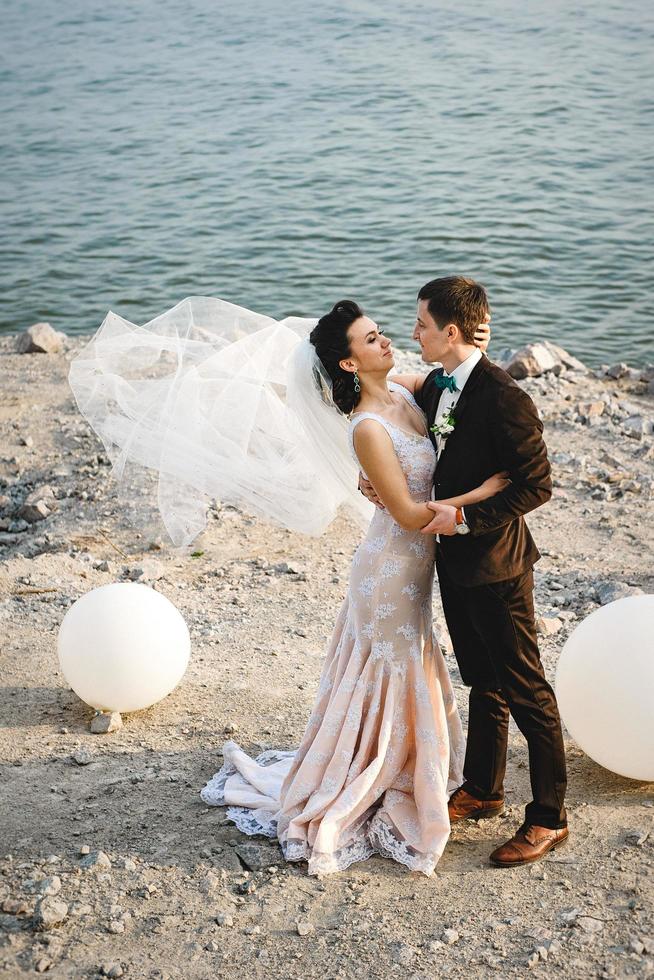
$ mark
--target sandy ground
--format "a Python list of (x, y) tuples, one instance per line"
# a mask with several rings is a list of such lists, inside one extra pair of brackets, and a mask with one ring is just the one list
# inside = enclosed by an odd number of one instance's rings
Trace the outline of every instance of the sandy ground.
[[(274, 843), (240, 835), (218, 809), (203, 806), (198, 791), (220, 765), (224, 738), (233, 736), (249, 751), (298, 745), (316, 688), (325, 644), (346, 588), (349, 562), (360, 533), (341, 519), (318, 541), (268, 527), (229, 507), (215, 509), (194, 557), (159, 549), (124, 522), (103, 450), (76, 411), (66, 380), (69, 359), (83, 341), (71, 339), (66, 355), (16, 355), (11, 337), (0, 341), (0, 496), (0, 545), (2, 844), (0, 976), (10, 978), (46, 971), (53, 977), (212, 978), (524, 977), (527, 973), (574, 978), (654, 976), (654, 786), (618, 777), (594, 764), (568, 736), (570, 844), (536, 866), (508, 871), (491, 868), (487, 854), (518, 827), (529, 794), (526, 743), (512, 727), (505, 817), (456, 827), (435, 876), (429, 879), (377, 858), (321, 881), (307, 876), (304, 866), (285, 866)], [(537, 566), (537, 606), (558, 632), (543, 638), (541, 653), (551, 678), (564, 640), (581, 619), (608, 598), (607, 586), (652, 592), (652, 434), (628, 433), (630, 416), (642, 416), (650, 433), (654, 399), (634, 373), (619, 381), (593, 375), (567, 374), (525, 382), (543, 414), (557, 488), (551, 503), (529, 517), (544, 556)], [(124, 727), (111, 735), (90, 734), (91, 710), (69, 689), (58, 668), (55, 635), (72, 601), (96, 586), (127, 578), (152, 584), (175, 603), (190, 626), (192, 660), (180, 686), (156, 707), (124, 717)], [(30, 489), (51, 485), (58, 507), (50, 517), (25, 527), (15, 513)], [(604, 402), (601, 418), (585, 424), (577, 403)], [(450, 655), (452, 676), (465, 717), (466, 693)], [(616, 671), (625, 651), (616, 650)]]

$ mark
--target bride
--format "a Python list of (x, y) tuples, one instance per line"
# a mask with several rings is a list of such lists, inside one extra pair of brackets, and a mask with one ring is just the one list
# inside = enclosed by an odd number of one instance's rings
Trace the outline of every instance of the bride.
[[(344, 504), (367, 531), (354, 556), (348, 590), (327, 648), (319, 690), (298, 750), (268, 751), (253, 760), (232, 740), (223, 745), (223, 766), (200, 793), (207, 804), (228, 806), (227, 814), (244, 833), (277, 837), (288, 861), (307, 861), (309, 874), (329, 874), (377, 853), (430, 876), (449, 837), (448, 795), (462, 783), (463, 736), (448, 673), (433, 629), (431, 608), (435, 538), (419, 532), (434, 516), (428, 508), (436, 459), (423, 414), (413, 397), (423, 383), (417, 374), (387, 380), (395, 364), (390, 341), (353, 301), (341, 301), (317, 322), (291, 317), (281, 323), (213, 298), (193, 297), (140, 328), (110, 312), (94, 338), (72, 362), (69, 380), (81, 412), (101, 437), (132, 512), (153, 499), (173, 544), (187, 547), (205, 526), (208, 500), (217, 499), (301, 533), (320, 534)], [(488, 498), (507, 485), (499, 473), (467, 493), (446, 502), (459, 507)], [(383, 506), (376, 509), (356, 491), (359, 469), (370, 480)], [(490, 330), (481, 324), (476, 343), (485, 350)], [(140, 486), (145, 473), (159, 477), (156, 489)]]
[[(410, 391), (423, 382), (418, 375), (387, 381), (394, 364), (391, 342), (353, 301), (342, 301), (318, 322), (308, 338), (330, 381), (335, 409), (348, 416), (351, 452), (386, 507), (376, 510), (365, 537), (354, 554), (348, 590), (327, 649), (318, 693), (299, 748), (294, 752), (268, 751), (253, 761), (231, 740), (223, 746), (224, 765), (200, 793), (207, 804), (228, 806), (227, 814), (243, 832), (278, 838), (287, 861), (307, 861), (309, 874), (329, 874), (377, 853), (430, 876), (449, 837), (448, 797), (462, 782), (463, 737), (449, 676), (432, 625), (431, 599), (434, 570), (434, 537), (419, 534), (432, 516), (425, 502), (430, 498), (436, 455), (427, 432), (425, 419)], [(458, 507), (491, 497), (507, 484), (500, 473), (469, 492), (446, 502)]]

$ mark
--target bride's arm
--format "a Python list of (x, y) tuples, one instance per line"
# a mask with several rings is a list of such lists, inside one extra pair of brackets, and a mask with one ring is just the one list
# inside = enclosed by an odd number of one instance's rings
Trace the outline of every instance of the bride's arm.
[(458, 496), (444, 499), (438, 499), (438, 503), (450, 505), (458, 508), (480, 502), (498, 494), (508, 486), (511, 482), (506, 471), (502, 471), (493, 475), (486, 480), (478, 487), (473, 490)]
[(382, 424), (372, 419), (365, 419), (358, 424), (354, 432), (354, 446), (360, 465), (367, 475), (380, 501), (397, 523), (407, 530), (418, 530), (425, 526), (432, 518), (432, 513), (425, 504), (414, 501), (410, 495), (405, 476), (398, 459), (391, 439)]

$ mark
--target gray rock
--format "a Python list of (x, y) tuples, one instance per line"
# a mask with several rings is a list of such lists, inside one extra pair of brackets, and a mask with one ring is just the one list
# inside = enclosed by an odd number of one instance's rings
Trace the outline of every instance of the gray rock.
[(553, 617), (539, 616), (536, 621), (536, 628), (538, 633), (545, 636), (550, 636), (554, 635), (562, 628), (563, 624), (559, 618)]
[(18, 338), (16, 349), (18, 353), (58, 353), (63, 350), (66, 337), (64, 333), (55, 331), (49, 323), (41, 322), (28, 327)]
[(632, 415), (624, 420), (622, 424), (624, 430), (629, 437), (637, 440), (642, 441), (644, 435), (650, 434), (652, 430), (652, 426), (650, 421), (646, 419), (641, 415)]
[(112, 865), (110, 860), (106, 853), (100, 850), (89, 854), (80, 862), (80, 867), (85, 870), (100, 871), (110, 870)]
[(621, 362), (610, 367), (605, 372), (606, 375), (611, 378), (617, 380), (629, 376), (630, 370), (627, 364)]
[(93, 755), (85, 750), (81, 749), (72, 754), (72, 759), (77, 765), (82, 766), (88, 765), (93, 762)]
[(37, 488), (28, 494), (18, 512), (18, 516), (30, 523), (34, 523), (46, 519), (57, 507), (56, 501), (53, 490), (50, 486), (45, 485)]
[(649, 836), (649, 832), (641, 829), (633, 829), (628, 831), (625, 836), (625, 842), (631, 846), (642, 846), (647, 840)]
[(575, 920), (575, 925), (587, 934), (593, 934), (603, 931), (604, 925), (602, 921), (592, 916), (581, 915)]
[(38, 902), (35, 910), (34, 919), (34, 924), (36, 928), (46, 930), (60, 925), (68, 916), (68, 905), (51, 896), (46, 896)]
[(282, 858), (281, 853), (277, 845), (271, 844), (266, 844), (248, 841), (240, 844), (235, 848), (236, 853), (249, 870), (254, 871), (259, 871), (271, 868), (273, 866), (282, 862)]
[(587, 421), (594, 417), (600, 416), (604, 413), (605, 407), (605, 403), (602, 401), (597, 401), (593, 402), (580, 402), (577, 407), (578, 414), (586, 421)]
[(90, 731), (95, 734), (104, 734), (111, 733), (118, 730), (124, 726), (120, 712), (98, 712), (92, 718), (90, 724)]
[(157, 581), (165, 574), (165, 570), (159, 561), (152, 559), (145, 559), (138, 565), (127, 569), (125, 573), (127, 578), (131, 581), (146, 582), (152, 582)]
[(26, 520), (22, 519), (10, 521), (7, 526), (7, 530), (11, 533), (17, 533), (19, 534), (25, 532), (29, 528), (30, 524)]
[(124, 975), (124, 971), (121, 965), (118, 963), (109, 962), (101, 965), (99, 972), (103, 976), (110, 978), (110, 980), (116, 980)]
[(560, 359), (556, 356), (542, 343), (527, 345), (516, 352), (504, 369), (516, 380), (522, 380), (529, 377), (538, 377), (548, 372), (561, 373), (562, 365)]
[(459, 933), (455, 929), (449, 928), (444, 930), (441, 937), (442, 942), (447, 945), (452, 945), (458, 942), (459, 938)]
[(630, 596), (639, 595), (643, 595), (643, 590), (637, 587), (633, 587), (621, 582), (611, 582), (609, 583), (596, 583), (595, 588), (601, 605), (605, 605), (611, 602)]
[(38, 889), (41, 894), (47, 896), (56, 896), (60, 891), (62, 886), (60, 878), (56, 875), (44, 879), (38, 884)]
[(589, 370), (585, 364), (561, 347), (548, 341), (544, 341), (543, 344), (550, 352), (554, 357), (558, 358), (563, 368), (567, 370), (582, 372), (586, 373)]
[(221, 913), (215, 916), (216, 923), (220, 926), (229, 927), (233, 927), (234, 921), (232, 916), (228, 913)]
[(297, 921), (295, 925), (298, 936), (305, 937), (312, 933), (314, 929), (313, 925), (307, 921)]
[(43, 973), (48, 971), (53, 965), (53, 961), (47, 957), (40, 957), (36, 962), (34, 968), (36, 973)]

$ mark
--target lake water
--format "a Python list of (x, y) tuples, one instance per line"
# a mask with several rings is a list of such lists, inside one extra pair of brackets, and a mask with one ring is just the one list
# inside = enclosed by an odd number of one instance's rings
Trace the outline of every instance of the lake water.
[(653, 58), (654, 8), (650, 2), (487, 0), (481, 3), (272, 0), (118, 0), (110, 5), (93, 0), (17, 0), (3, 5), (1, 78), (1, 331), (17, 330), (43, 318), (70, 334), (97, 328), (108, 309), (142, 323), (189, 295), (214, 295), (271, 315), (320, 315), (341, 297), (356, 298), (402, 346), (410, 346), (417, 287), (434, 275), (473, 274), (490, 290), (496, 343), (504, 347), (540, 337), (555, 340), (592, 365), (623, 358), (636, 365), (654, 359), (649, 310), (654, 303)]

